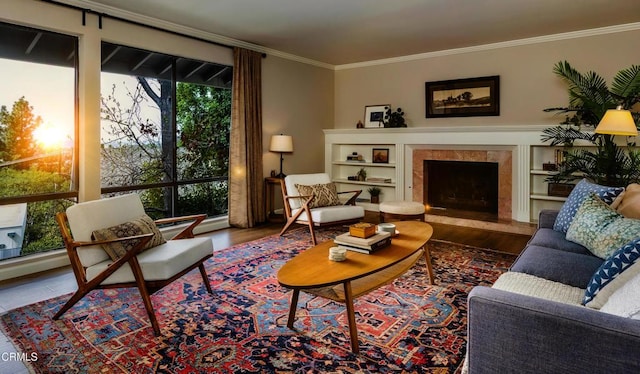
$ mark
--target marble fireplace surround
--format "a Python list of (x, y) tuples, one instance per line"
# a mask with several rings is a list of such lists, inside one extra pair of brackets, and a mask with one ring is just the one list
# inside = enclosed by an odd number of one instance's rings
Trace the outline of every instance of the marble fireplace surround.
[(412, 163), (413, 167), (412, 172), (412, 200), (422, 202), (424, 196), (424, 160), (459, 161), (492, 162), (498, 163), (498, 219), (512, 219), (512, 150), (475, 150), (453, 149), (414, 149), (412, 153)]

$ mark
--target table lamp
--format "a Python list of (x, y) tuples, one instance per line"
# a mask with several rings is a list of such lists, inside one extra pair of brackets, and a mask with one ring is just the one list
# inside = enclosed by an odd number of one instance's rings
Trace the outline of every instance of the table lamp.
[(269, 150), (272, 152), (280, 152), (280, 173), (276, 176), (279, 178), (283, 178), (286, 176), (283, 172), (283, 153), (293, 153), (293, 147), (292, 136), (280, 134), (281, 135), (272, 135)]
[(609, 109), (605, 114), (596, 128), (594, 133), (603, 134), (631, 136), (638, 136), (638, 131), (630, 111), (622, 109), (622, 106), (619, 106), (615, 109)]

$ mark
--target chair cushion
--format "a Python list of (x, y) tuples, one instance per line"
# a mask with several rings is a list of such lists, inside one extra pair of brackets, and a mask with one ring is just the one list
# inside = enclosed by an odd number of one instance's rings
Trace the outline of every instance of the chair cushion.
[[(310, 208), (323, 207), (329, 206), (342, 205), (338, 197), (336, 185), (333, 183), (328, 183), (324, 184), (319, 184), (309, 185), (295, 184), (300, 194), (305, 196), (316, 195), (309, 205)], [(307, 199), (301, 199), (304, 201)]]
[[(353, 220), (364, 218), (364, 208), (360, 206), (344, 205), (338, 205), (340, 206), (335, 206), (316, 208), (311, 210), (311, 214), (314, 224), (320, 224), (338, 221)], [(298, 219), (301, 221), (309, 221), (305, 212), (303, 212)], [(298, 211), (296, 210), (291, 213), (294, 214)]]
[[(165, 243), (147, 250), (137, 256), (144, 278), (148, 281), (168, 279), (194, 264), (203, 258), (213, 253), (213, 243), (210, 237), (199, 237), (186, 239), (170, 240)], [(110, 276), (101, 283), (104, 285), (109, 284), (135, 282), (135, 279), (128, 263), (117, 270)], [(87, 279), (90, 280), (103, 271), (112, 263), (110, 259), (92, 266), (86, 269)]]
[(636, 219), (626, 218), (614, 210), (608, 205), (598, 198), (595, 194), (591, 194), (584, 201), (578, 210), (566, 234), (567, 239), (585, 246), (591, 252), (595, 255), (603, 259), (608, 258), (611, 254), (622, 246), (640, 235), (640, 220)]
[[(145, 250), (162, 244), (166, 242), (164, 238), (152, 218), (146, 215), (144, 215), (136, 219), (104, 229), (93, 230), (92, 237), (96, 240), (108, 240), (151, 233), (154, 234), (149, 242), (144, 247)], [(103, 244), (101, 245), (113, 261), (115, 261), (120, 258), (137, 245), (138, 240), (129, 240)]]
[(587, 181), (586, 179), (582, 179), (574, 188), (561, 208), (555, 221), (553, 229), (561, 232), (566, 233), (578, 209), (586, 197), (590, 194), (595, 192), (605, 203), (610, 204), (614, 201), (617, 196), (624, 191), (624, 188), (618, 187), (610, 187), (598, 185)]
[[(119, 196), (86, 202), (76, 204), (69, 207), (66, 211), (70, 227), (74, 240), (79, 241), (91, 241), (92, 232), (95, 230), (113, 226), (136, 219), (145, 214), (144, 208), (138, 194), (127, 194)], [(88, 267), (103, 261), (111, 259), (101, 246), (95, 246), (78, 248), (78, 255), (83, 266)]]
[[(331, 179), (327, 173), (316, 173), (312, 174), (295, 174), (289, 175), (284, 179), (286, 192), (287, 196), (297, 196), (301, 195), (298, 190), (295, 186), (295, 184), (307, 185), (322, 184), (330, 183)], [(302, 204), (298, 199), (290, 199), (289, 202), (291, 209), (294, 210), (300, 208)]]

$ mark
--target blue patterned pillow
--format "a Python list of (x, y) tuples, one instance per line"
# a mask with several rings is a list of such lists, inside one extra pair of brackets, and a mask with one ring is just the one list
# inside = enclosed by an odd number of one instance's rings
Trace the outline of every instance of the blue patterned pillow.
[(619, 187), (610, 187), (598, 185), (587, 181), (586, 179), (582, 179), (574, 188), (558, 213), (553, 229), (560, 232), (566, 233), (578, 209), (587, 196), (591, 193), (596, 193), (601, 200), (610, 205), (615, 199), (625, 188)]
[(608, 299), (613, 293), (640, 272), (640, 237), (633, 240), (613, 253), (611, 257), (602, 264), (592, 277), (587, 287), (582, 304), (589, 307), (599, 309), (606, 303)]
[(600, 199), (595, 193), (590, 193), (580, 206), (566, 234), (566, 239), (582, 245), (588, 249), (592, 254), (603, 259), (607, 259), (614, 252), (622, 246), (640, 235), (640, 220), (636, 219), (626, 218), (614, 210)]

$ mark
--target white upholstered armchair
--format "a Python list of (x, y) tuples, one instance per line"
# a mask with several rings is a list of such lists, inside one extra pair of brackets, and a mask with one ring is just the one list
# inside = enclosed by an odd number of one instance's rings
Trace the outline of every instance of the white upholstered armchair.
[[(160, 330), (154, 311), (150, 295), (193, 269), (198, 268), (207, 291), (213, 293), (203, 263), (213, 255), (213, 243), (210, 237), (194, 237), (193, 230), (207, 215), (197, 215), (162, 219), (154, 222), (146, 215), (138, 194), (128, 194), (120, 196), (76, 204), (56, 216), (78, 286), (78, 290), (52, 318), (58, 319), (91, 290), (98, 288), (112, 288), (137, 287), (141, 295), (155, 335), (160, 335)], [(170, 240), (166, 241), (155, 224), (190, 221), (193, 222)]]
[[(308, 225), (313, 245), (317, 244), (315, 235), (314, 226), (332, 225), (356, 222), (362, 220), (364, 216), (364, 208), (355, 205), (355, 201), (361, 190), (337, 192), (335, 185), (331, 181), (329, 175), (325, 173), (316, 173), (314, 174), (304, 174), (290, 175), (281, 180), (285, 214), (287, 220), (280, 234), (281, 236), (294, 223)], [(339, 195), (346, 196), (341, 199)]]

